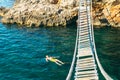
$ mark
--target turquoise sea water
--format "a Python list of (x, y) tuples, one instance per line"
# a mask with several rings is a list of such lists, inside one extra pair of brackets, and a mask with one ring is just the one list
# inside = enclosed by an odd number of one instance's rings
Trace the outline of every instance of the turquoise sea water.
[[(65, 80), (65, 78), (68, 72), (71, 60), (72, 60), (72, 56), (74, 49), (75, 40), (76, 32), (75, 34), (76, 30), (75, 28), (29, 28), (19, 27), (14, 25), (10, 26), (6, 26), (2, 24), (0, 24), (0, 67), (1, 65), (0, 72), (0, 80)], [(66, 64), (61, 67), (53, 63), (43, 63), (42, 59), (45, 58), (45, 55), (48, 55), (56, 57), (66, 63)]]
[[(72, 25), (65, 28), (61, 27), (57, 28), (54, 27), (50, 28), (43, 27), (39, 28), (30, 28), (22, 27), (15, 25), (5, 25), (1, 23), (0, 24), (0, 73), (0, 80), (65, 80), (66, 77), (69, 69), (73, 54), (75, 41), (76, 33), (76, 27)], [(119, 80), (120, 78), (120, 51), (120, 39), (119, 34), (120, 36), (120, 31), (119, 29), (109, 28), (103, 28), (99, 29), (95, 29), (95, 37), (97, 50), (99, 57), (100, 61), (105, 69), (114, 79), (115, 80)], [(60, 67), (53, 63), (47, 63), (43, 61), (45, 55), (55, 56), (56, 57), (66, 63), (64, 65)], [(0, 0), (0, 6), (10, 7), (14, 4), (13, 3), (14, 0)], [(105, 80), (101, 78), (100, 80)]]
[(120, 30), (119, 28), (115, 29), (117, 28), (112, 28), (108, 27), (106, 28), (94, 29), (95, 31), (95, 38), (97, 50), (97, 52), (99, 56), (100, 62), (101, 62), (103, 67), (108, 74), (112, 77), (113, 77), (114, 80), (120, 80), (120, 41), (119, 43), (120, 39)]

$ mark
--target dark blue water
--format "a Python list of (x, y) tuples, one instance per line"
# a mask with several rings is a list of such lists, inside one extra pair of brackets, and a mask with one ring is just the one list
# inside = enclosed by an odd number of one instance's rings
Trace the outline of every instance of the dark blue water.
[[(62, 28), (53, 28), (55, 27), (49, 28), (44, 27), (40, 28), (30, 28), (22, 27), (15, 25), (5, 25), (1, 23), (0, 24), (0, 73), (0, 80), (65, 80), (66, 77), (70, 66), (74, 49), (75, 40), (76, 34), (76, 30), (75, 26), (69, 26), (65, 28), (61, 27)], [(114, 80), (119, 80), (120, 78), (120, 51), (120, 39), (119, 34), (120, 36), (120, 31), (119, 29), (109, 28), (103, 28), (99, 29), (95, 29), (95, 35), (96, 45), (100, 61), (107, 72), (108, 74), (114, 78)], [(66, 63), (62, 66), (59, 66), (53, 63), (48, 63), (44, 61), (44, 59), (46, 55), (48, 55), (56, 57)], [(11, 7), (13, 4), (13, 0), (0, 0), (0, 6)], [(5, 3), (8, 2), (7, 4)], [(99, 79), (102, 80), (104, 79)]]

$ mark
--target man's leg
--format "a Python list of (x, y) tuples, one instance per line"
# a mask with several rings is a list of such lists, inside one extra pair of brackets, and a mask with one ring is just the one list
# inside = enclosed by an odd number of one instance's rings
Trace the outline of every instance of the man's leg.
[(64, 64), (62, 61), (58, 60), (56, 61), (59, 62), (59, 63)]

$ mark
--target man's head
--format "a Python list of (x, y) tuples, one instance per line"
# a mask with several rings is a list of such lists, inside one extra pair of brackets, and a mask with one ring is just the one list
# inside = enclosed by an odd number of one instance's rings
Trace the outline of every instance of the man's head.
[(46, 55), (46, 59), (47, 58), (50, 56)]

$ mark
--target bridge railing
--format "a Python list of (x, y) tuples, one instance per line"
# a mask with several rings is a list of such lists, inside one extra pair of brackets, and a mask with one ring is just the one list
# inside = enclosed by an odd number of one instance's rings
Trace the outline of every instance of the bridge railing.
[(74, 69), (76, 58), (77, 51), (78, 41), (78, 30), (77, 28), (76, 41), (75, 46), (74, 53), (71, 65), (69, 72), (67, 76), (66, 80), (71, 80), (71, 79)]
[[(90, 33), (91, 38), (90, 36), (91, 40), (90, 38), (92, 45), (92, 50), (94, 54), (95, 59), (100, 70), (102, 74), (106, 80), (113, 80), (105, 71), (100, 63), (96, 50), (95, 42), (94, 35), (93, 23), (92, 19), (93, 21), (92, 16), (92, 0), (86, 0), (91, 2), (90, 5), (91, 5), (88, 12), (90, 14), (89, 18), (90, 16), (89, 25), (90, 26), (91, 26), (89, 30), (91, 30)], [(78, 43), (79, 31), (80, 26), (78, 26), (77, 29), (76, 41), (75, 46), (74, 53), (71, 65), (69, 72), (67, 76), (66, 80), (71, 80), (71, 79), (74, 69), (76, 58), (78, 46)], [(78, 13), (79, 15), (81, 14), (79, 13)], [(80, 11), (79, 10), (79, 12), (80, 12)]]
[(91, 16), (90, 19), (91, 17), (91, 24), (92, 22), (91, 27), (91, 31), (92, 29), (91, 34), (92, 37), (91, 38), (93, 46), (92, 50), (93, 48), (95, 58), (98, 66), (102, 74), (106, 80), (113, 80), (105, 71), (102, 66), (100, 62), (97, 54), (95, 42), (94, 35), (93, 23), (92, 14), (92, 0), (91, 3), (91, 12), (90, 10), (91, 14), (90, 12)]

